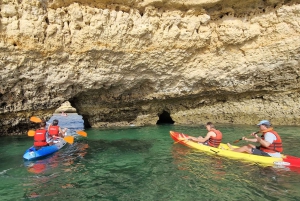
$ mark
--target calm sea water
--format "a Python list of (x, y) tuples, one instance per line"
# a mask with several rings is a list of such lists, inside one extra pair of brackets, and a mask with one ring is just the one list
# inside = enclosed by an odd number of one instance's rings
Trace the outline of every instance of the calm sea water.
[[(197, 125), (191, 126), (182, 126), (168, 125), (145, 127), (135, 127), (112, 129), (87, 129), (88, 137), (84, 138), (76, 135), (74, 131), (83, 129), (83, 122), (80, 116), (72, 114), (67, 117), (58, 116), (52, 117), (51, 121), (55, 118), (59, 119), (60, 126), (69, 128), (68, 133), (76, 136), (75, 143), (67, 146), (58, 152), (42, 160), (34, 162), (24, 162), (22, 156), (26, 149), (32, 145), (33, 139), (26, 136), (1, 137), (0, 146), (0, 200), (72, 200), (135, 201), (171, 200), (169, 201), (211, 200), (300, 200), (300, 169), (293, 170), (268, 167), (261, 167), (257, 165), (219, 157), (196, 151), (179, 144), (174, 144), (169, 135), (169, 130), (174, 130), (197, 136), (207, 134), (204, 126)], [(299, 149), (300, 145), (300, 127), (275, 127), (284, 140), (285, 153), (300, 157)], [(231, 142), (256, 130), (256, 126), (245, 126), (219, 125), (218, 128), (224, 133), (224, 142)], [(238, 144), (243, 145), (244, 141)]]

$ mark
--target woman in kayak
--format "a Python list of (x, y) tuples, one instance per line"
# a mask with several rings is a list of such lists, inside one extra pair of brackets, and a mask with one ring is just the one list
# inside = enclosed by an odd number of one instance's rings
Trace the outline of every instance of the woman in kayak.
[(46, 122), (44, 121), (43, 120), (40, 124), (40, 128), (35, 131), (34, 140), (34, 146), (36, 150), (37, 150), (44, 146), (48, 146), (48, 143), (46, 142), (47, 134), (46, 136), (47, 131), (45, 127), (46, 126)]
[(200, 143), (204, 143), (202, 144), (207, 145), (214, 147), (218, 147), (222, 140), (222, 133), (218, 130), (215, 127), (212, 122), (207, 122), (206, 127), (206, 128), (208, 131), (208, 132), (204, 138), (202, 136), (196, 137), (189, 137), (186, 139), (191, 140)]
[(245, 152), (250, 154), (266, 156), (278, 157), (282, 157), (280, 153), (283, 151), (282, 142), (282, 141), (280, 137), (276, 131), (275, 132), (271, 126), (271, 123), (267, 120), (261, 120), (258, 125), (260, 129), (260, 132), (262, 132), (262, 136), (260, 137), (255, 133), (250, 134), (256, 138), (252, 139), (249, 139), (245, 137), (242, 138), (243, 140), (253, 142), (257, 142), (261, 145), (257, 147), (251, 144), (246, 145), (239, 148), (232, 148), (232, 147), (228, 142), (227, 144), (229, 148), (233, 151), (238, 152)]
[(67, 129), (67, 128), (63, 130), (58, 125), (58, 120), (56, 119), (52, 121), (54, 122), (53, 123), (49, 125), (48, 129), (49, 137), (50, 139), (48, 141), (49, 145), (53, 145), (53, 141), (57, 139), (56, 138), (62, 137), (63, 138), (65, 133)]

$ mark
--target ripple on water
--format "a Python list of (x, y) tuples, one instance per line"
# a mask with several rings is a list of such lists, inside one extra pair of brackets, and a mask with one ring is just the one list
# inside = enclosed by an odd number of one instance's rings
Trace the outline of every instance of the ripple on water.
[[(300, 173), (281, 168), (263, 167), (257, 165), (210, 155), (185, 147), (179, 144), (174, 144), (169, 135), (169, 130), (176, 130), (197, 135), (203, 135), (207, 132), (202, 127), (194, 126), (176, 126), (159, 126), (138, 128), (106, 129), (89, 129), (87, 139), (77, 136), (74, 145), (69, 144), (58, 152), (44, 159), (26, 165), (22, 159), (23, 152), (32, 144), (32, 138), (15, 139), (11, 137), (4, 138), (0, 143), (0, 151), (2, 151), (0, 169), (0, 190), (1, 200), (18, 200), (22, 199), (53, 200), (136, 200), (140, 201), (155, 200), (300, 200), (299, 183)], [(299, 127), (287, 128), (277, 128), (282, 134), (284, 141), (290, 145), (285, 147), (288, 154), (297, 155), (297, 150), (300, 142), (295, 137), (295, 133), (300, 131)], [(219, 126), (224, 134), (224, 141), (231, 142), (241, 137), (241, 133), (251, 132), (252, 127), (247, 127), (246, 132), (241, 127)], [(80, 128), (76, 124), (73, 128)], [(238, 144), (243, 145), (244, 141)], [(8, 146), (12, 144), (17, 146)]]

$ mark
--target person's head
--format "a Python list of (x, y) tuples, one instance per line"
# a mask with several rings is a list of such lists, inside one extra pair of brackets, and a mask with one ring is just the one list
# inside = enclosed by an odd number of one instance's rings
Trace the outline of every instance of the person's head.
[(213, 123), (211, 122), (207, 122), (206, 125), (206, 129), (209, 130), (216, 128), (215, 127)]
[(267, 129), (271, 127), (271, 123), (267, 120), (263, 120), (261, 121), (256, 125), (259, 126), (261, 130)]
[(41, 128), (46, 126), (46, 122), (44, 121), (43, 120), (40, 124), (40, 126)]
[(58, 120), (57, 119), (53, 120), (53, 121), (52, 125), (57, 126), (58, 124)]

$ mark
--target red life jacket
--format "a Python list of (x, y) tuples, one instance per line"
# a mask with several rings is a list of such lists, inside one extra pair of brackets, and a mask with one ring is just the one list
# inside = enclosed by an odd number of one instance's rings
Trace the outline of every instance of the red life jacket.
[(267, 147), (260, 146), (260, 150), (268, 153), (283, 152), (282, 141), (280, 137), (276, 131), (272, 130), (271, 131), (263, 132), (263, 135), (261, 137), (264, 141), (264, 135), (268, 132), (270, 132), (276, 136), (276, 140), (274, 140), (272, 144), (271, 144)]
[(222, 140), (222, 133), (218, 130), (214, 129), (210, 129), (210, 131), (214, 132), (216, 135), (216, 137), (213, 137), (211, 136), (208, 141), (208, 145), (214, 147), (218, 147)]
[(47, 145), (46, 138), (46, 134), (47, 130), (45, 129), (39, 129), (35, 131), (34, 140), (34, 146), (45, 146)]
[(58, 136), (59, 132), (59, 126), (56, 126), (50, 125), (48, 129), (49, 135), (53, 137), (56, 136)]

